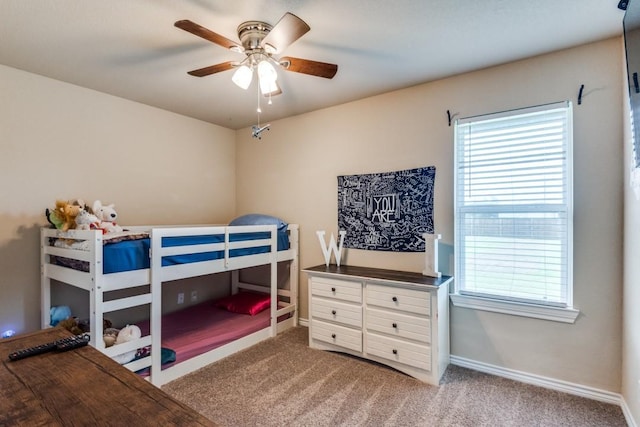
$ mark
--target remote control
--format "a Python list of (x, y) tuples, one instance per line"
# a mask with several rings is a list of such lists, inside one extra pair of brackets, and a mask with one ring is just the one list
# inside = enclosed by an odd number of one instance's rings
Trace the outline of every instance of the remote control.
[(9, 354), (9, 359), (13, 361), (23, 359), (27, 357), (33, 356), (45, 353), (54, 350), (56, 347), (56, 341), (47, 343), (19, 350)]
[(89, 343), (90, 335), (86, 334), (71, 337), (56, 341), (56, 346), (55, 348), (57, 352), (61, 352), (66, 351), (85, 346)]
[(87, 334), (76, 336), (72, 336), (47, 343), (19, 350), (9, 354), (9, 360), (14, 361), (41, 354), (52, 351), (56, 351), (61, 352), (84, 346), (88, 344), (91, 337)]

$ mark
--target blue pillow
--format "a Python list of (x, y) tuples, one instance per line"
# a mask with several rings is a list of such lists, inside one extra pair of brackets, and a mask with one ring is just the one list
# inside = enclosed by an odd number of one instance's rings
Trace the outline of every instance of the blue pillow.
[(248, 225), (276, 225), (279, 232), (287, 231), (288, 224), (279, 218), (267, 215), (261, 214), (248, 214), (236, 218), (231, 221), (229, 225), (233, 226)]

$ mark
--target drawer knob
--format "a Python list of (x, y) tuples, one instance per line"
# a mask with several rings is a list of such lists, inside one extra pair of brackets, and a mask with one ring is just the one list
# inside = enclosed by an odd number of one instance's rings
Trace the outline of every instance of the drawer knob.
[(398, 328), (397, 323), (392, 323), (392, 327), (395, 328), (397, 328), (397, 326)]
[(399, 299), (395, 296), (393, 296), (392, 299), (393, 302), (397, 302), (398, 300)]
[(332, 286), (331, 291), (335, 293), (336, 292), (336, 288), (334, 286), (333, 288)]
[(395, 349), (393, 349), (392, 352), (394, 355), (397, 355), (398, 351)]
[(336, 310), (332, 310), (331, 314), (332, 312), (332, 315), (336, 315), (337, 314)]
[(334, 340), (336, 338), (336, 334), (334, 333), (333, 332), (331, 336)]

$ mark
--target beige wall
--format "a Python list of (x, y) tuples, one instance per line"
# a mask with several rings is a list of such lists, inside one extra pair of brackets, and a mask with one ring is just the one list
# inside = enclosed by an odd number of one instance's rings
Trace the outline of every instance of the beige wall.
[[(116, 203), (123, 224), (225, 222), (237, 213), (267, 212), (301, 225), (301, 267), (308, 267), (323, 262), (315, 230), (337, 231), (336, 177), (341, 174), (362, 173), (435, 165), (437, 169), (435, 200), (435, 230), (443, 235), (441, 266), (446, 275), (454, 272), (450, 254), (453, 237), (453, 128), (446, 125), (446, 109), (461, 117), (568, 99), (574, 101), (575, 249), (575, 304), (582, 312), (574, 326), (453, 307), (451, 315), (451, 350), (456, 356), (616, 392), (621, 391), (622, 331), (622, 221), (623, 207), (622, 133), (621, 40), (615, 39), (454, 77), (275, 122), (260, 142), (251, 138), (248, 128), (236, 132), (114, 97), (0, 66), (0, 174), (2, 178), (0, 220), (0, 331), (10, 327), (25, 332), (39, 326), (38, 227), (45, 224), (43, 210), (58, 198), (82, 197)], [(422, 271), (422, 254), (395, 254), (350, 250), (345, 261), (350, 264)], [(631, 332), (640, 319), (629, 314), (625, 318), (625, 394), (637, 401), (637, 333)], [(640, 297), (632, 283), (639, 273), (627, 263), (625, 290), (630, 305)], [(627, 205), (627, 225), (638, 231), (637, 222), (636, 202)], [(306, 276), (301, 274), (301, 317), (307, 318)], [(578, 106), (575, 100), (580, 84), (585, 84), (584, 103)], [(638, 248), (627, 243), (627, 256), (637, 260)]]
[(0, 332), (10, 328), (23, 333), (40, 327), (39, 227), (46, 224), (44, 209), (53, 206), (56, 199), (83, 198), (88, 202), (99, 199), (106, 203), (115, 203), (122, 224), (173, 224), (227, 222), (235, 212), (235, 132), (231, 130), (150, 107), (0, 65), (0, 234)]
[[(252, 138), (248, 129), (239, 131), (237, 138), (237, 213), (257, 211), (272, 213), (301, 226), (301, 264), (303, 268), (322, 263), (323, 259), (315, 231), (337, 232), (337, 175), (385, 171), (431, 165), (436, 165), (435, 228), (443, 236), (444, 260), (440, 263), (445, 273), (453, 273), (453, 265), (449, 255), (453, 239), (453, 128), (447, 125), (446, 110), (463, 117), (564, 100), (574, 100), (574, 174), (575, 180), (574, 301), (581, 314), (574, 325), (453, 307), (451, 314), (451, 354), (477, 361), (615, 392), (620, 392), (622, 281), (622, 139), (621, 40), (616, 38), (597, 43), (446, 79), (275, 122), (260, 142)], [(418, 254), (397, 254), (350, 250), (345, 261), (349, 264), (421, 271), (424, 259)], [(301, 317), (308, 318), (306, 275), (301, 274)], [(583, 104), (577, 105), (576, 98), (581, 84), (585, 85)]]
[[(640, 221), (640, 189), (638, 198), (629, 184), (632, 161), (632, 145), (629, 110), (629, 103), (626, 70), (623, 70), (624, 115), (625, 121), (624, 132), (624, 164), (623, 168), (625, 172), (624, 189), (624, 200), (625, 204), (624, 217), (624, 249), (623, 312), (622, 383), (622, 393), (626, 404), (634, 419), (640, 422), (640, 283)], [(640, 64), (635, 64), (635, 67), (631, 68), (632, 72), (637, 71)], [(636, 37), (640, 43), (640, 32), (636, 32)]]

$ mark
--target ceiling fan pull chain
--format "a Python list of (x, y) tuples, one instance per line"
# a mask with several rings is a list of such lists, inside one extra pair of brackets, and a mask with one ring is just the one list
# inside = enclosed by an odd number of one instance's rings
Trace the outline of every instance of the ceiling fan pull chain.
[(258, 121), (258, 126), (260, 123), (260, 113), (262, 112), (261, 108), (260, 95), (261, 94), (259, 84), (257, 86), (257, 101), (258, 107), (257, 105)]

